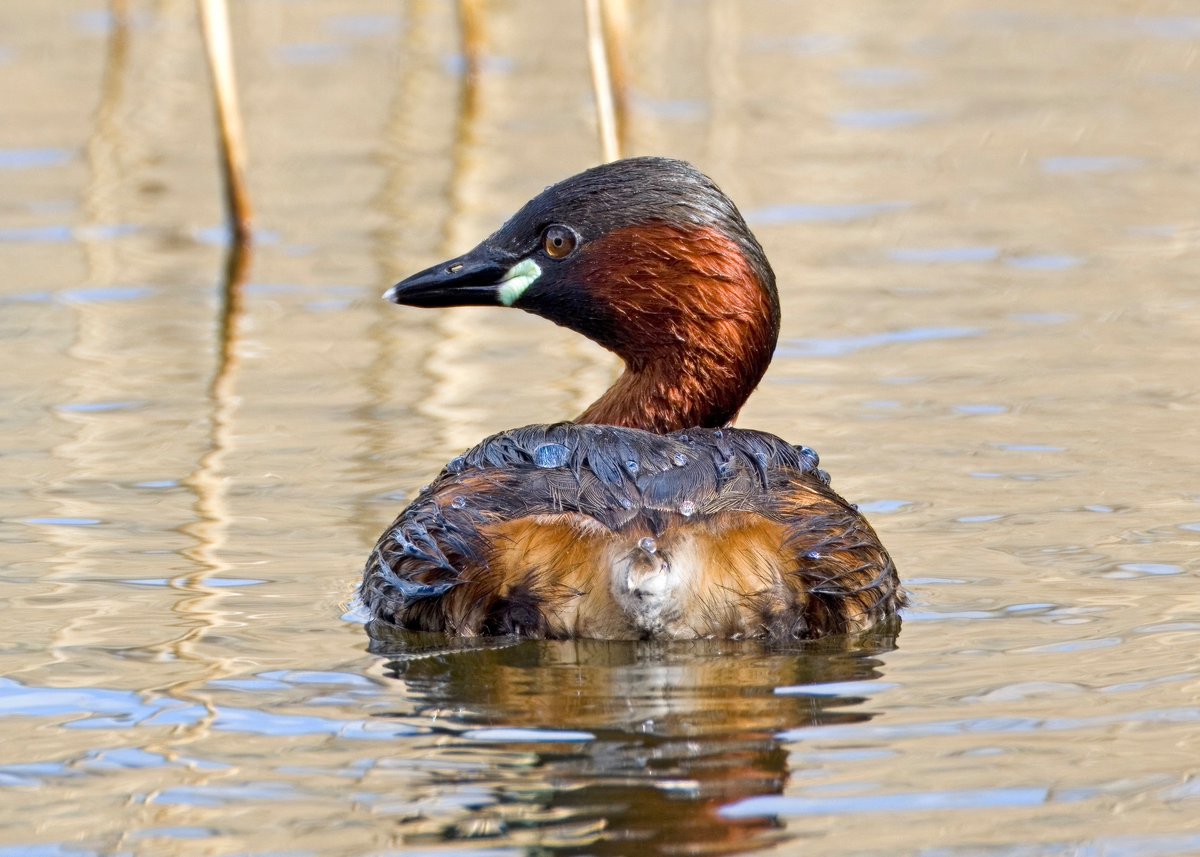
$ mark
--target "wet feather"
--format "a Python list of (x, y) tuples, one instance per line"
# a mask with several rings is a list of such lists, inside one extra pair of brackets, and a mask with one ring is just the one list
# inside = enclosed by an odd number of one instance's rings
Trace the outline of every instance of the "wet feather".
[[(571, 539), (589, 539), (599, 554), (648, 533), (659, 540), (698, 534), (699, 543), (746, 540), (744, 571), (697, 598), (698, 614), (674, 633), (735, 636), (804, 637), (862, 627), (895, 609), (901, 598), (894, 568), (864, 519), (828, 486), (812, 450), (754, 431), (697, 429), (661, 436), (634, 429), (561, 424), (527, 427), (497, 434), (457, 458), (383, 535), (365, 571), (362, 595), (373, 614), (398, 625), (463, 634), (514, 633), (536, 636), (562, 636), (577, 632), (553, 618), (571, 613), (570, 604), (588, 588), (561, 583), (564, 569), (554, 563), (572, 554)], [(528, 521), (524, 553), (499, 551), (493, 543), (495, 525), (511, 525)], [(538, 528), (548, 533), (565, 526), (559, 548), (538, 553)], [(562, 446), (550, 468), (537, 451), (549, 443)], [(512, 556), (538, 556), (543, 565), (512, 566)]]

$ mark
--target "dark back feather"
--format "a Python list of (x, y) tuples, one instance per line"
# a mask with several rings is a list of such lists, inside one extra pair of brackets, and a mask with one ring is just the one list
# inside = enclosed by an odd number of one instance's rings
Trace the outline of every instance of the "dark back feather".
[[(699, 524), (728, 513), (750, 513), (787, 526), (796, 560), (795, 575), (808, 593), (802, 617), (788, 616), (782, 636), (812, 636), (839, 629), (837, 617), (847, 597), (883, 616), (901, 601), (895, 570), (865, 520), (831, 488), (815, 452), (766, 433), (736, 429), (696, 429), (664, 435), (613, 426), (563, 423), (522, 427), (494, 435), (450, 462), (381, 537), (366, 566), (361, 595), (374, 616), (425, 630), (464, 631), (447, 627), (437, 603), (447, 592), (463, 583), (471, 570), (487, 567), (489, 546), (482, 532), (488, 525), (532, 516), (574, 514), (616, 534), (637, 525), (657, 535), (667, 527)], [(873, 565), (852, 559), (833, 566), (823, 560), (833, 555), (883, 557)], [(799, 513), (789, 505), (799, 493), (821, 501)], [(494, 618), (476, 632), (497, 633)], [(527, 616), (519, 624), (528, 633), (537, 630)], [(523, 615), (533, 608), (520, 604)]]

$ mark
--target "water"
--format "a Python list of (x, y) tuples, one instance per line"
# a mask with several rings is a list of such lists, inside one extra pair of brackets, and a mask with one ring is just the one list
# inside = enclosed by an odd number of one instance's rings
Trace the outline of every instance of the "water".
[(632, 5), (630, 151), (688, 157), (719, 180), (749, 215), (780, 276), (785, 317), (778, 358), (739, 422), (816, 447), (837, 488), (867, 509), (914, 596), (901, 624), (866, 637), (772, 650), (749, 644), (469, 643), (405, 636), (373, 642), (346, 608), (362, 562), (380, 529), (443, 463), (496, 429), (577, 414), (613, 377), (610, 358), (567, 332), (513, 310), (403, 310), (377, 299), (399, 277), (465, 250), (538, 189), (595, 161), (581, 14), (532, 2), (486, 5), (487, 53), (476, 90), (468, 88), (451, 4), (342, 0), (237, 3), (233, 11), (259, 233), (238, 304), (222, 300), (226, 256), (208, 96), (190, 1), (104, 3), (0, 3), (0, 348), (0, 581), (0, 854), (516, 854), (768, 853), (976, 855), (1200, 853), (1200, 479), (1198, 190), (1194, 129), (1200, 114), (1200, 19), (1176, 3), (677, 3)]

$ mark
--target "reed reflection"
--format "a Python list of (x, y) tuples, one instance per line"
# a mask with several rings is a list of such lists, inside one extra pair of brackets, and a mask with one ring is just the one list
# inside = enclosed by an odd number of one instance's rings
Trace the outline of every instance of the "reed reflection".
[[(483, 781), (498, 801), (452, 822), (417, 819), (404, 827), (409, 842), (487, 835), (504, 837), (516, 844), (567, 854), (687, 853), (732, 854), (763, 847), (777, 829), (770, 820), (735, 821), (719, 817), (718, 808), (741, 798), (782, 793), (789, 778), (788, 751), (775, 736), (789, 728), (868, 721), (874, 714), (861, 708), (862, 697), (774, 693), (776, 688), (878, 679), (881, 654), (893, 650), (900, 623), (894, 619), (865, 636), (821, 641), (787, 649), (754, 643), (719, 641), (678, 642), (532, 641), (459, 640), (372, 628), (372, 651), (389, 656), (388, 669), (428, 716), (458, 738), (433, 749), (450, 763), (472, 757), (488, 772)], [(491, 731), (505, 728), (589, 732), (595, 740), (555, 743), (524, 743), (520, 734)], [(513, 765), (514, 752), (532, 754), (530, 764)]]

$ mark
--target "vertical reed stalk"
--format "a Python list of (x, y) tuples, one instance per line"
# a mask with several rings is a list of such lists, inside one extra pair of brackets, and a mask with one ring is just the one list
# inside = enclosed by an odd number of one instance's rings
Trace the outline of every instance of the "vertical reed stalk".
[(467, 81), (473, 85), (477, 83), (482, 69), (483, 52), (485, 44), (484, 13), (481, 0), (459, 0), (458, 5), (459, 21), (462, 39), (462, 47)]
[(621, 158), (619, 136), (617, 128), (613, 82), (609, 66), (606, 33), (601, 6), (602, 0), (584, 0), (587, 26), (588, 49), (592, 82), (597, 114), (597, 126), (600, 139), (602, 159), (607, 162)]
[(252, 212), (245, 180), (245, 148), (242, 124), (237, 98), (228, 12), (226, 0), (196, 0), (203, 33), (205, 51), (213, 87), (226, 200), (234, 244), (248, 243), (251, 235)]
[(608, 67), (614, 98), (616, 126), (619, 146), (622, 152), (628, 152), (630, 127), (629, 111), (628, 64), (626, 60), (630, 12), (628, 0), (601, 0), (601, 17)]

